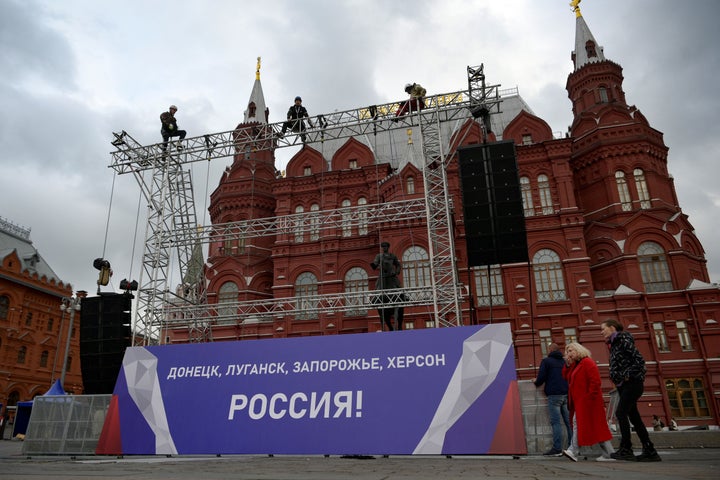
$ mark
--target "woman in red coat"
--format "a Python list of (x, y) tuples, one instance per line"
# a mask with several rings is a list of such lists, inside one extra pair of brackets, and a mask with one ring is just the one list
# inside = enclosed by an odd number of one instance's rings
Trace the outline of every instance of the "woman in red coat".
[(573, 434), (571, 446), (562, 453), (572, 460), (576, 462), (580, 446), (589, 446), (598, 444), (603, 453), (597, 460), (602, 461), (612, 461), (611, 455), (614, 451), (611, 442), (612, 436), (606, 420), (605, 407), (601, 389), (601, 381), (598, 367), (592, 359), (589, 350), (578, 343), (571, 343), (566, 346), (565, 353), (566, 366), (563, 370), (563, 375), (569, 384), (568, 401), (573, 427)]

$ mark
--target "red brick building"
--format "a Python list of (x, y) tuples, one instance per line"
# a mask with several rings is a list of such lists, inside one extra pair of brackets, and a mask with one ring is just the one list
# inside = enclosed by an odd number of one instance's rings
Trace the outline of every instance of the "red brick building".
[[(60, 378), (64, 362), (69, 324), (69, 316), (60, 309), (62, 299), (72, 297), (73, 293), (72, 286), (60, 280), (32, 244), (29, 230), (0, 218), (0, 402), (5, 406), (13, 406), (19, 401), (26, 401), (47, 392), (55, 380)], [(75, 314), (64, 386), (68, 393), (82, 394), (79, 346), (79, 314)]]
[[(527, 234), (529, 262), (468, 268), (456, 147), (482, 143), (481, 125), (469, 116), (464, 125), (442, 132), (449, 147), (448, 187), (453, 198), (458, 276), (470, 294), (462, 300), (463, 323), (510, 322), (514, 333), (519, 378), (532, 379), (549, 343), (579, 341), (590, 348), (606, 379), (606, 392), (612, 388), (607, 378), (607, 350), (598, 329), (605, 318), (617, 318), (632, 333), (647, 362), (648, 372), (641, 410), (644, 416), (674, 417), (680, 425), (720, 424), (720, 290), (709, 281), (703, 248), (679, 203), (668, 168), (668, 146), (637, 108), (626, 103), (621, 66), (605, 57), (582, 16), (578, 16), (572, 71), (566, 79), (574, 120), (566, 136), (555, 139), (547, 123), (536, 116), (517, 94), (504, 95), (503, 115), (493, 115), (492, 130), (500, 140), (514, 140)], [(234, 157), (211, 197), (210, 213), (213, 224), (303, 214), (309, 228), (286, 229), (270, 236), (211, 244), (207, 264), (209, 302), (216, 303), (372, 290), (376, 274), (369, 265), (384, 240), (401, 261), (403, 286), (427, 285), (431, 276), (426, 222), (417, 220), (376, 225), (340, 225), (332, 231), (313, 227), (313, 212), (423, 198), (423, 158), (414, 141), (420, 131), (398, 131), (387, 139), (352, 138), (347, 141), (305, 145), (290, 161), (282, 174), (276, 170), (272, 148), (250, 149)], [(275, 337), (373, 332), (381, 329), (377, 312), (359, 304), (357, 310), (341, 313), (299, 308), (296, 313), (259, 316), (213, 326), (213, 340), (236, 340)], [(241, 128), (264, 128), (268, 117), (258, 75)], [(404, 328), (427, 328), (436, 326), (432, 308), (415, 306), (405, 310)], [(185, 341), (182, 331), (170, 332), (170, 341)]]

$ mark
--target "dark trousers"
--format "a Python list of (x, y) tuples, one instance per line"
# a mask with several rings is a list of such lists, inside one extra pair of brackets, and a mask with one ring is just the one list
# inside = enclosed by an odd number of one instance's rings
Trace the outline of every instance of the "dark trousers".
[(638, 436), (642, 443), (643, 448), (652, 447), (653, 445), (649, 438), (648, 433), (637, 407), (637, 403), (644, 390), (643, 381), (630, 380), (617, 387), (619, 398), (617, 408), (615, 414), (620, 428), (621, 434), (620, 449), (632, 450), (632, 444), (630, 422), (632, 424)]
[(187, 132), (184, 130), (171, 131), (162, 129), (161, 133), (164, 143), (162, 147), (163, 151), (165, 151), (169, 140), (172, 137), (177, 137), (181, 140), (185, 138)]
[(424, 109), (425, 105), (423, 99), (419, 99), (415, 98), (416, 99), (411, 99), (405, 102), (401, 107), (396, 113), (396, 116), (402, 116), (410, 112), (410, 111), (415, 112)]
[(306, 128), (304, 120), (299, 119), (292, 119), (283, 123), (283, 126), (280, 134), (284, 134), (288, 128), (292, 131), (300, 134), (301, 140), (303, 142), (305, 142), (306, 138), (305, 132)]
[[(404, 311), (404, 307), (392, 307), (388, 308), (377, 309), (380, 317), (381, 317), (381, 321), (386, 325), (389, 331), (398, 330), (402, 330), (403, 328), (402, 322), (403, 322)], [(393, 325), (393, 316), (394, 320), (395, 325)]]

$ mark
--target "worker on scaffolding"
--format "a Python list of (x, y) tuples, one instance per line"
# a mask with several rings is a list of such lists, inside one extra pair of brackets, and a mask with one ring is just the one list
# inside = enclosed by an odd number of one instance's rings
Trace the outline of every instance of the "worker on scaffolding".
[[(162, 150), (166, 151), (168, 141), (170, 137), (179, 137), (179, 140), (183, 140), (186, 135), (186, 130), (178, 130), (177, 121), (174, 115), (177, 111), (177, 107), (171, 104), (167, 112), (163, 112), (160, 116), (161, 126), (161, 133), (163, 140)], [(182, 151), (182, 146), (178, 144), (177, 149)]]
[[(401, 270), (401, 265), (396, 255), (389, 252), (390, 244), (385, 241), (381, 243), (382, 253), (378, 253), (373, 261), (370, 265), (375, 270), (379, 268), (380, 272), (376, 282), (376, 290), (380, 290), (397, 289), (402, 288), (398, 275)], [(392, 304), (405, 298), (403, 293), (391, 295), (385, 294), (378, 296), (378, 303), (382, 304), (378, 310), (379, 315), (381, 319), (381, 328), (384, 322), (389, 331), (398, 330), (402, 330), (402, 324), (404, 309), (402, 306), (386, 306), (386, 304)], [(395, 328), (393, 328), (393, 319), (394, 317)]]
[(289, 127), (294, 132), (299, 134), (303, 144), (306, 140), (305, 132), (306, 128), (304, 118), (307, 118), (310, 128), (314, 128), (306, 109), (302, 104), (302, 99), (300, 96), (296, 96), (293, 105), (291, 105), (287, 113), (287, 121), (283, 123), (282, 129), (279, 135), (282, 138)]
[[(402, 116), (414, 111), (416, 112), (425, 108), (424, 98), (426, 94), (426, 89), (419, 84), (415, 83), (408, 83), (405, 87), (405, 92), (409, 94), (410, 98), (405, 102), (401, 106), (396, 113), (396, 117)], [(397, 117), (393, 120), (397, 121)]]

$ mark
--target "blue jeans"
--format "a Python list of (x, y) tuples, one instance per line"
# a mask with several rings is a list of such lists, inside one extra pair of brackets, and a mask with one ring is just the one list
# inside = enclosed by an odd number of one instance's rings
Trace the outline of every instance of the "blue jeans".
[(549, 417), (552, 429), (553, 445), (552, 449), (559, 450), (563, 450), (563, 421), (567, 432), (568, 445), (571, 445), (572, 433), (572, 428), (570, 423), (568, 407), (567, 395), (547, 395)]

